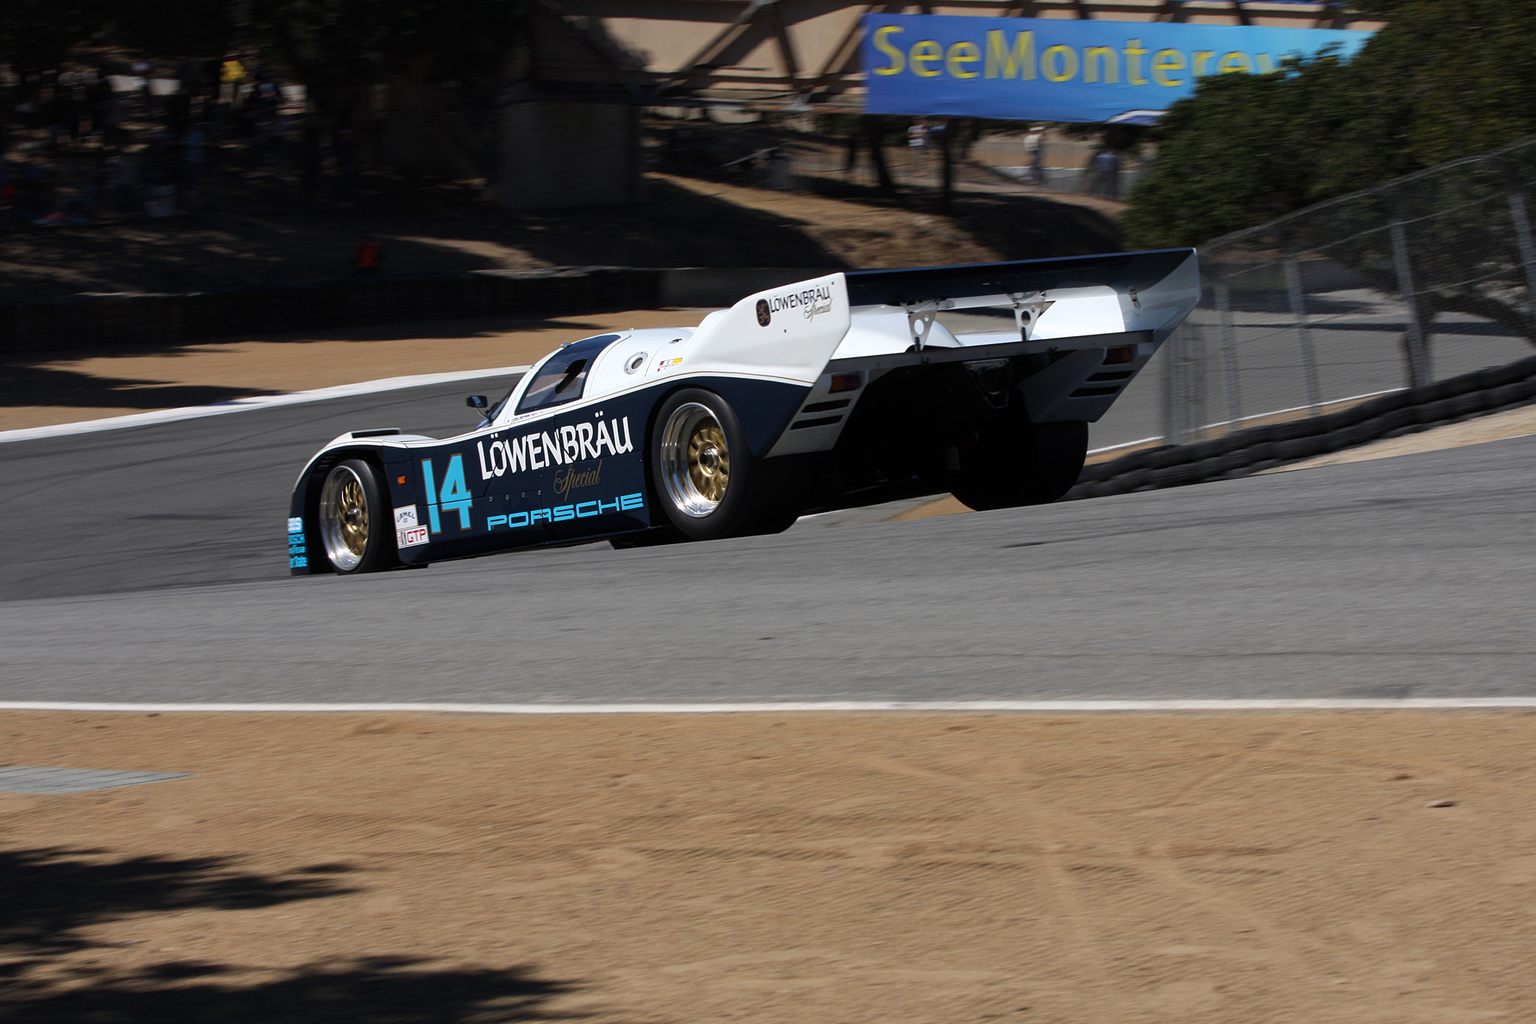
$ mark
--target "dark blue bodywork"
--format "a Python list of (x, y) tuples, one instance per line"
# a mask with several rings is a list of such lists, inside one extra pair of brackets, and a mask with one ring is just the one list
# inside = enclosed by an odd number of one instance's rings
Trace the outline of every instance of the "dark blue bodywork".
[(699, 377), (671, 381), (603, 401), (555, 407), (546, 414), (500, 429), (486, 429), (442, 442), (409, 442), (409, 447), (366, 442), (367, 430), (353, 435), (365, 443), (333, 447), (310, 464), (293, 491), (288, 523), (290, 574), (299, 575), (331, 572), (321, 547), (315, 507), (326, 473), (340, 460), (359, 457), (376, 465), (387, 485), (401, 563), (408, 565), (634, 533), (666, 521), (654, 503), (647, 465), (654, 412), (668, 395), (684, 387), (701, 387), (726, 398), (739, 417), (753, 455), (764, 457), (810, 390), (804, 386), (745, 378)]

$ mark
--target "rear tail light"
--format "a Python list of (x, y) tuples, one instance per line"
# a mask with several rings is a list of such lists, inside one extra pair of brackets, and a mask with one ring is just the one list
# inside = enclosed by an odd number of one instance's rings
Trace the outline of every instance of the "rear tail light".
[(830, 382), (829, 393), (836, 393), (855, 390), (861, 386), (861, 376), (855, 373), (833, 375)]

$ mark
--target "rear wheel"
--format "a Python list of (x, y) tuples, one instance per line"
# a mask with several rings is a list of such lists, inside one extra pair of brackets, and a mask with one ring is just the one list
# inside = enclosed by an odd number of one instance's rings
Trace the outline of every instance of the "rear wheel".
[(1018, 417), (1008, 418), (982, 431), (975, 445), (960, 452), (960, 467), (953, 480), (952, 495), (976, 511), (1048, 503), (1062, 497), (1078, 479), (1086, 459), (1089, 426), (1084, 422), (1031, 424)]
[(332, 569), (339, 574), (365, 573), (386, 568), (394, 562), (394, 540), (382, 483), (372, 466), (360, 459), (348, 459), (339, 463), (327, 474), (318, 498), (316, 513), (322, 548)]
[(715, 393), (700, 389), (687, 389), (670, 396), (659, 411), (653, 429), (650, 448), (652, 480), (670, 526), (690, 539), (703, 540), (754, 533), (778, 532), (788, 527), (795, 518), (781, 488), (775, 487), (771, 465), (752, 457), (740, 422), (729, 403)]

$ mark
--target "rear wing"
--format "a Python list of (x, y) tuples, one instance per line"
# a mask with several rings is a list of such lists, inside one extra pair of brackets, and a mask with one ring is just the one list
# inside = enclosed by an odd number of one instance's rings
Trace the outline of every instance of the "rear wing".
[(852, 314), (905, 311), (911, 323), (914, 343), (921, 350), (936, 312), (987, 307), (1012, 307), (1022, 340), (1033, 340), (1150, 331), (1152, 342), (1162, 343), (1195, 307), (1201, 294), (1196, 250), (1179, 249), (912, 269), (856, 271), (845, 275)]
[(961, 366), (978, 378), (978, 387), (998, 387), (986, 400), (992, 408), (1019, 401), (1031, 423), (1097, 422), (1196, 305), (1201, 291), (1196, 251), (1182, 249), (941, 267), (847, 272), (839, 277), (847, 296), (850, 325), (841, 343), (830, 349), (799, 409), (769, 453), (774, 456), (826, 451), (834, 447), (854, 407), (862, 408), (884, 374), (932, 373), (941, 382), (947, 365)]
[(1200, 298), (1200, 281), (1194, 249), (1169, 250), (938, 267), (836, 273), (755, 293), (705, 318), (682, 356), (684, 370), (741, 373), (811, 385), (822, 375), (859, 315), (906, 314), (910, 335), (895, 349), (922, 352), (931, 340), (953, 347), (957, 339), (933, 328), (938, 313), (988, 307), (1012, 308), (1019, 343), (1137, 334), (1158, 345), (1178, 326)]

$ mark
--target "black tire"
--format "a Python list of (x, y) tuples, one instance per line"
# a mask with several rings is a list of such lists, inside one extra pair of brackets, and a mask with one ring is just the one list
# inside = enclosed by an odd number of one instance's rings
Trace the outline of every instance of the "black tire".
[(960, 451), (960, 467), (953, 477), (952, 495), (971, 508), (979, 511), (1048, 503), (1060, 498), (1077, 482), (1086, 458), (1089, 426), (1084, 422), (1030, 424), (1018, 416), (1000, 421), (981, 431), (975, 446)]
[(782, 531), (796, 518), (775, 482), (771, 464), (753, 458), (740, 422), (727, 400), (704, 389), (684, 389), (669, 396), (659, 409), (652, 428), (648, 458), (654, 496), (669, 524), (688, 539), (701, 540)]
[(341, 461), (329, 471), (317, 494), (314, 514), (321, 550), (333, 572), (345, 575), (380, 571), (396, 564), (396, 550), (392, 519), (384, 487), (376, 470), (367, 462), (355, 458)]

